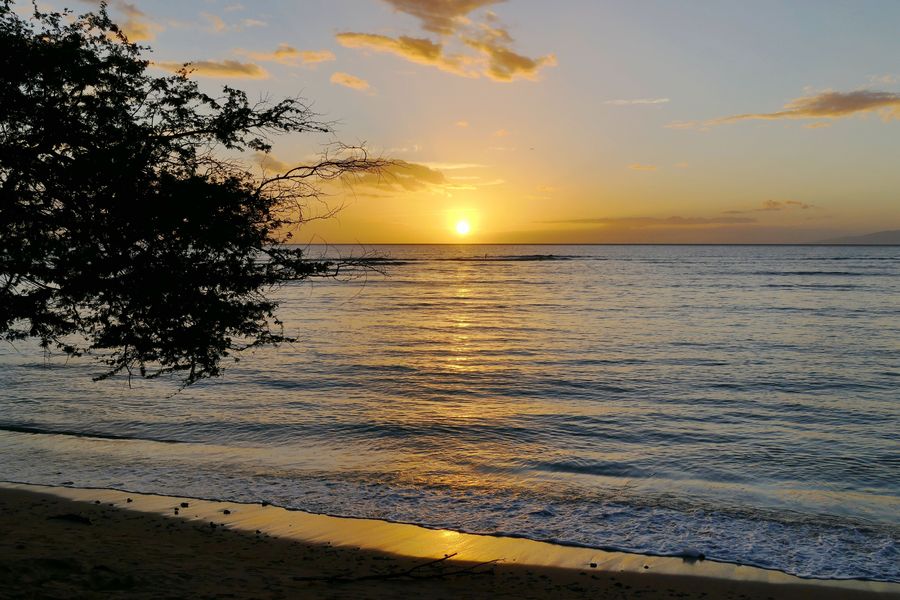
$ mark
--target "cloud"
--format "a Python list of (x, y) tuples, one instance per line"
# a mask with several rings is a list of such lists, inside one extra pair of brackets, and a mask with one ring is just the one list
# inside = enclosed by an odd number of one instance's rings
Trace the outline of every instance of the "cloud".
[(780, 211), (793, 209), (806, 210), (816, 208), (814, 205), (794, 200), (776, 200), (770, 199), (764, 201), (760, 207), (752, 209), (742, 210), (734, 210), (724, 211), (724, 214), (739, 214)]
[(468, 24), (467, 14), (483, 7), (503, 2), (505, 0), (384, 0), (397, 11), (405, 13), (415, 17), (420, 20), (425, 30), (442, 35), (448, 35), (454, 33), (460, 27)]
[(467, 71), (465, 67), (472, 62), (467, 56), (445, 54), (443, 44), (424, 38), (417, 38), (406, 36), (401, 36), (397, 38), (376, 34), (345, 32), (336, 35), (337, 41), (342, 45), (349, 48), (359, 48), (382, 52), (390, 53), (415, 63), (437, 67), (441, 70), (468, 77), (477, 77), (477, 73)]
[(147, 15), (133, 4), (128, 2), (120, 1), (115, 4), (122, 11), (126, 18), (125, 22), (120, 25), (123, 32), (130, 41), (134, 42), (154, 39), (158, 33), (165, 29), (160, 25), (155, 23), (147, 17)]
[(507, 137), (511, 135), (511, 132), (505, 129), (501, 129), (494, 131), (492, 135), (494, 137)]
[(418, 163), (403, 161), (395, 161), (380, 171), (348, 176), (342, 180), (354, 189), (356, 194), (375, 195), (385, 192), (396, 193), (411, 193), (424, 192), (442, 195), (448, 195), (455, 191), (466, 190), (474, 190), (485, 187), (501, 185), (506, 182), (500, 179), (481, 181), (482, 177), (456, 175), (449, 178), (444, 171), (482, 167), (483, 165), (464, 163)]
[(216, 33), (220, 33), (230, 31), (239, 31), (242, 29), (253, 27), (262, 27), (267, 26), (267, 22), (251, 18), (242, 19), (239, 23), (230, 25), (217, 15), (205, 12), (200, 14), (209, 22), (208, 30)]
[(486, 165), (474, 163), (457, 163), (435, 162), (428, 162), (422, 164), (432, 169), (443, 171), (450, 170), (457, 170), (477, 168), (484, 168)]
[(257, 151), (254, 156), (254, 160), (264, 171), (278, 173), (284, 173), (295, 166), (280, 160), (270, 153), (266, 153)]
[(870, 82), (875, 83), (889, 85), (897, 83), (900, 83), (900, 75), (888, 74), (883, 74), (870, 77)]
[(671, 102), (669, 98), (647, 98), (643, 99), (630, 99), (632, 100), (625, 99), (609, 100), (604, 102), (603, 104), (619, 106), (642, 105), (657, 105)]
[(455, 123), (456, 128), (457, 127), (462, 128), (468, 128), (470, 124), (469, 123), (468, 121), (464, 120), (460, 120)]
[(422, 148), (419, 144), (412, 144), (411, 146), (393, 147), (386, 150), (387, 155), (393, 155), (399, 153), (416, 153), (420, 152)]
[(275, 62), (286, 66), (313, 65), (322, 62), (335, 60), (335, 55), (331, 51), (325, 50), (314, 51), (310, 50), (299, 50), (287, 44), (280, 44), (274, 51), (269, 53), (238, 50), (238, 53), (258, 61), (269, 62)]
[[(125, 18), (124, 22), (117, 24), (124, 35), (132, 42), (147, 41), (155, 39), (156, 35), (165, 29), (163, 26), (155, 22), (151, 19), (133, 3), (122, 0), (113, 0), (109, 4), (115, 10), (121, 13)], [(82, 0), (83, 2), (97, 6), (100, 4), (100, 0)]]
[(330, 79), (331, 83), (361, 91), (369, 90), (370, 86), (369, 82), (361, 78), (342, 72), (336, 72), (331, 75)]
[[(504, 0), (386, 0), (395, 10), (417, 17), (425, 31), (442, 36), (437, 41), (424, 37), (401, 36), (395, 37), (380, 34), (345, 32), (337, 34), (337, 41), (346, 47), (367, 49), (390, 53), (415, 63), (431, 66), (456, 75), (473, 78), (483, 76), (495, 81), (508, 82), (520, 79), (535, 80), (543, 67), (557, 65), (556, 57), (551, 54), (535, 58), (529, 57), (512, 50), (513, 39), (507, 30), (497, 26), (498, 17), (489, 11), (484, 17), (484, 22), (474, 23), (468, 15), (476, 10)], [(448, 42), (461, 47), (465, 53), (452, 53), (447, 51)]]
[(202, 16), (209, 21), (209, 25), (212, 31), (217, 32), (222, 32), (228, 29), (227, 25), (222, 18), (216, 15), (209, 13), (202, 13)]
[(900, 119), (900, 93), (866, 90), (858, 90), (849, 92), (824, 91), (814, 95), (797, 98), (785, 105), (782, 110), (776, 112), (739, 114), (706, 121), (705, 125), (720, 125), (749, 120), (812, 119), (837, 119), (872, 113), (879, 113), (885, 121), (893, 119)]
[(604, 217), (550, 221), (541, 221), (548, 224), (589, 225), (603, 225), (624, 226), (637, 228), (660, 227), (691, 227), (717, 225), (724, 225), (756, 223), (755, 219), (743, 217), (712, 217), (714, 218), (674, 216), (670, 217)]
[(321, 62), (331, 61), (336, 59), (334, 53), (328, 50), (320, 50), (316, 51), (310, 50), (300, 51), (300, 58), (304, 64), (315, 64)]
[(381, 190), (414, 192), (436, 187), (445, 186), (448, 182), (444, 173), (439, 170), (423, 164), (400, 161), (396, 161), (377, 173), (372, 172), (359, 175), (350, 176), (346, 181), (355, 186), (362, 186)]
[(818, 122), (811, 123), (804, 125), (805, 128), (812, 129), (828, 128), (832, 126), (831, 122), (820, 121)]
[(245, 63), (230, 59), (219, 61), (212, 60), (194, 61), (189, 63), (167, 62), (152, 63), (154, 66), (171, 72), (177, 72), (185, 68), (190, 75), (198, 77), (264, 79), (270, 75), (265, 69), (254, 63)]
[(663, 126), (669, 129), (684, 130), (697, 129), (704, 130), (707, 128), (703, 127), (703, 122), (695, 121), (676, 121)]
[(643, 164), (637, 163), (633, 163), (628, 165), (629, 169), (637, 171), (645, 171), (649, 172), (658, 170), (656, 165)]
[(505, 29), (483, 26), (484, 31), (480, 37), (476, 38), (463, 37), (463, 42), (472, 48), (481, 52), (487, 60), (487, 67), (482, 73), (494, 81), (507, 82), (520, 78), (533, 80), (537, 78), (539, 70), (544, 67), (557, 65), (556, 57), (552, 54), (537, 58), (531, 58), (517, 53), (510, 49), (509, 45), (513, 40)]

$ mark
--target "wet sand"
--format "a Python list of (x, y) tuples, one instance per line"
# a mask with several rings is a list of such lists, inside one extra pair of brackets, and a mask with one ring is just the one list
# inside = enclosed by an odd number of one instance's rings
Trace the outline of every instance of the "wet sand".
[(820, 582), (803, 580), (777, 572), (705, 561), (689, 561), (566, 547), (519, 539), (477, 536), (363, 519), (343, 519), (255, 504), (239, 504), (108, 491), (4, 484), (0, 488), (0, 598), (482, 598), (735, 599), (900, 599), (900, 585), (863, 582)]

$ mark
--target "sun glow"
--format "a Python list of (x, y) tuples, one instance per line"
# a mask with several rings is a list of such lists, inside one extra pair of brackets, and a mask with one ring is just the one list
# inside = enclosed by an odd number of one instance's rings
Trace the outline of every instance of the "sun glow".
[(459, 220), (455, 225), (455, 230), (458, 235), (464, 236), (470, 233), (471, 227), (467, 220)]

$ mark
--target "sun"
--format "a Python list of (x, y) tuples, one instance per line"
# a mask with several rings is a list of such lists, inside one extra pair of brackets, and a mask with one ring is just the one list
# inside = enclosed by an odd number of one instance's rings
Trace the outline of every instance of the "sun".
[(471, 227), (467, 220), (459, 220), (455, 226), (455, 230), (458, 235), (464, 236), (470, 233)]

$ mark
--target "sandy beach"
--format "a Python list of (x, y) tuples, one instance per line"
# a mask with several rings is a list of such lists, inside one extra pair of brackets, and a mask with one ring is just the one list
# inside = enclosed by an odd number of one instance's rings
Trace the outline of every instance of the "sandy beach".
[[(593, 551), (515, 539), (474, 536), (361, 519), (341, 519), (260, 505), (246, 505), (134, 494), (110, 490), (89, 490), (4, 484), (0, 489), (0, 598), (600, 598), (795, 599), (900, 598), (897, 585), (860, 582), (808, 582), (775, 572), (716, 563)], [(424, 550), (424, 544), (460, 535), (454, 543)], [(581, 558), (590, 554), (602, 562), (556, 567)], [(408, 555), (378, 548), (408, 548)], [(366, 547), (342, 542), (364, 538)], [(490, 559), (482, 552), (503, 552)]]

